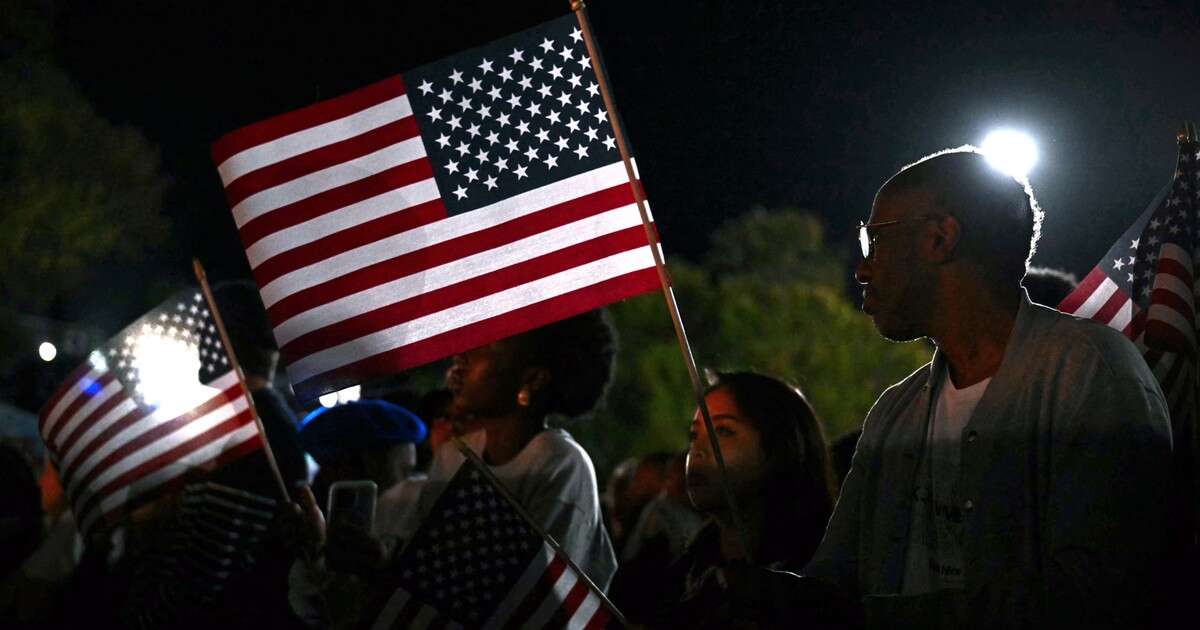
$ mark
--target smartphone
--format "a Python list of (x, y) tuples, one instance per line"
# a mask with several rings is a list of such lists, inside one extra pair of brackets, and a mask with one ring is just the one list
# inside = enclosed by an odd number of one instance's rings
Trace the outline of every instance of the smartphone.
[(377, 487), (375, 482), (367, 480), (337, 481), (330, 486), (328, 501), (327, 518), (330, 525), (335, 523), (352, 525), (368, 533), (372, 533), (376, 507)]

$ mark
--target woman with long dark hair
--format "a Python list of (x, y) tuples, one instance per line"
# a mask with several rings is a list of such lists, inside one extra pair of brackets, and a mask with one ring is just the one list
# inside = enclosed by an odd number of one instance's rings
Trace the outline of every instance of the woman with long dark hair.
[(714, 374), (705, 397), (744, 529), (740, 532), (724, 494), (705, 425), (698, 410), (692, 422), (686, 477), (688, 493), (695, 507), (710, 518), (709, 524), (702, 529), (664, 579), (667, 591), (658, 596), (662, 602), (648, 619), (651, 625), (679, 627), (767, 627), (782, 623), (786, 602), (772, 601), (773, 588), (785, 574), (772, 574), (768, 570), (799, 571), (808, 561), (820, 542), (834, 502), (834, 481), (826, 441), (811, 405), (797, 388), (775, 378), (751, 372)]

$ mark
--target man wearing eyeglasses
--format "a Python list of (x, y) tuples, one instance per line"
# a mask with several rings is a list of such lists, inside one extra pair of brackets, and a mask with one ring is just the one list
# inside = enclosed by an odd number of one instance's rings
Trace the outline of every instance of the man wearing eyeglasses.
[(898, 343), (928, 337), (936, 346), (931, 363), (884, 392), (869, 413), (826, 536), (805, 574), (839, 583), (862, 598), (869, 626), (966, 628), (1137, 627), (1144, 622), (1163, 536), (1171, 441), (1166, 405), (1156, 380), (1133, 345), (1117, 331), (1031, 303), (1020, 285), (1040, 231), (1041, 214), (1029, 188), (995, 170), (973, 148), (963, 148), (934, 155), (902, 170), (878, 191), (869, 220), (858, 228), (863, 258), (854, 275), (863, 287), (863, 308), (883, 336)]

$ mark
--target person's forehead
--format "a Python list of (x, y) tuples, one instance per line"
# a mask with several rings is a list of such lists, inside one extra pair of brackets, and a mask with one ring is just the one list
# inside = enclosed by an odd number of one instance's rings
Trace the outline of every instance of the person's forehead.
[(903, 219), (923, 214), (928, 212), (931, 199), (931, 195), (925, 188), (919, 187), (900, 188), (886, 185), (877, 194), (873, 203), (870, 223), (875, 223)]

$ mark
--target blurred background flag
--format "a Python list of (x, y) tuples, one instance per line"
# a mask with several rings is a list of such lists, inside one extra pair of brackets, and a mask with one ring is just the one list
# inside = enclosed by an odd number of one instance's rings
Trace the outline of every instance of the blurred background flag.
[(211, 150), (295, 392), (304, 399), (427, 362), (660, 287), (651, 250), (594, 72), (574, 14), (569, 15), (350, 93), (234, 131), (216, 142)]
[(46, 444), (82, 530), (86, 533), (103, 518), (113, 523), (136, 505), (152, 500), (182, 483), (194, 468), (214, 468), (263, 446), (248, 399), (229, 360), (205, 300), (198, 290), (188, 289), (179, 292), (94, 350), (44, 405), (39, 415), (39, 431)]
[(1176, 424), (1188, 414), (1195, 401), (1196, 380), (1195, 367), (1196, 333), (1195, 300), (1195, 262), (1197, 237), (1197, 210), (1200, 206), (1200, 145), (1193, 136), (1184, 134), (1180, 138), (1176, 172), (1171, 183), (1117, 241), (1078, 286), (1058, 307), (1061, 311), (1101, 322), (1122, 332), (1136, 343), (1156, 375), (1167, 397)]
[(1200, 540), (1200, 481), (1197, 477), (1200, 454), (1200, 438), (1197, 434), (1198, 377), (1196, 359), (1196, 263), (1200, 238), (1197, 214), (1200, 209), (1200, 143), (1194, 126), (1189, 124), (1179, 136), (1179, 151), (1173, 180), (1119, 239), (1072, 293), (1058, 307), (1061, 311), (1096, 320), (1125, 333), (1138, 347), (1165, 392), (1170, 411), (1173, 437), (1174, 516), (1172, 520), (1173, 538), (1192, 550)]
[(495, 484), (489, 473), (480, 466), (476, 457), (468, 456), (445, 488), (411, 540), (395, 560), (397, 588), (385, 600), (371, 629), (422, 627), (513, 628), (590, 628), (623, 627), (619, 617), (591, 582), (580, 574), (561, 552), (546, 541)]

